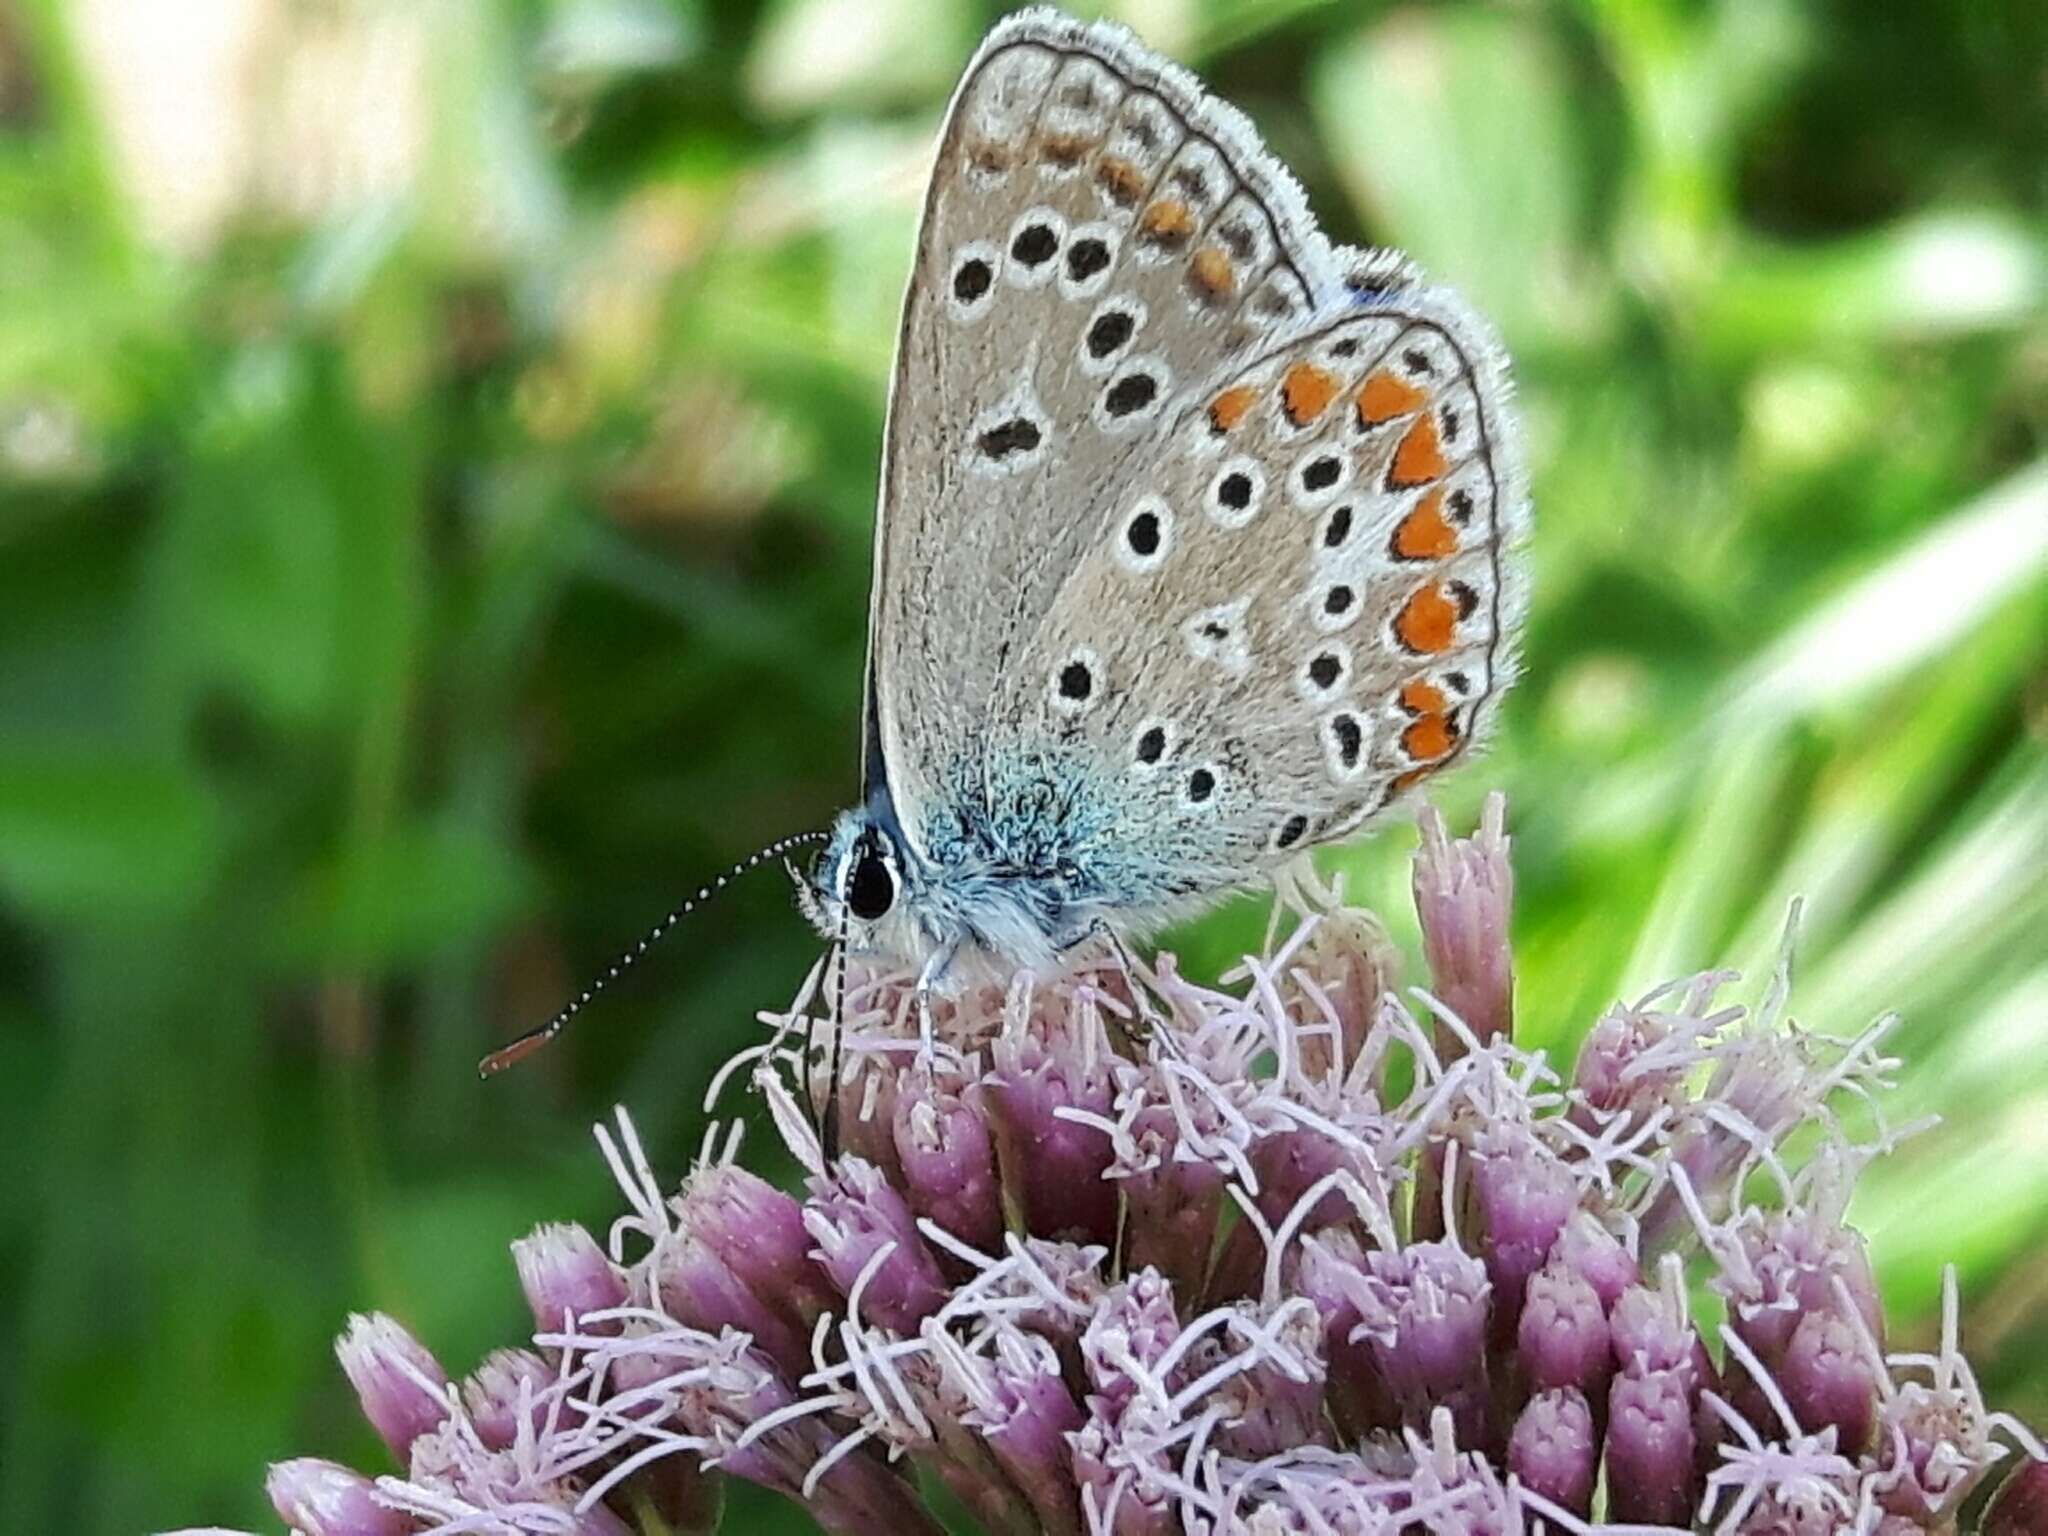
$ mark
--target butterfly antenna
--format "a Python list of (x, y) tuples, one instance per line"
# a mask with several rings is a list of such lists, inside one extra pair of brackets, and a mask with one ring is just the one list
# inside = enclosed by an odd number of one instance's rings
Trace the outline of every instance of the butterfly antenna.
[(675, 908), (544, 1024), (537, 1026), (484, 1057), (477, 1068), (481, 1078), (489, 1078), (523, 1060), (559, 1035), (578, 1014), (673, 930), (681, 920), (722, 892), (733, 880), (798, 846), (829, 841), (829, 832), (810, 832), (783, 838), (759, 850), (737, 863)]

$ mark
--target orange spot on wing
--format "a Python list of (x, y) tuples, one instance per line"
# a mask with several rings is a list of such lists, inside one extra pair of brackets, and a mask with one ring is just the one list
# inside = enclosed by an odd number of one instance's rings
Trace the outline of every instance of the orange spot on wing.
[(1209, 417), (1213, 429), (1218, 432), (1227, 432), (1235, 427), (1255, 402), (1257, 395), (1256, 388), (1247, 384), (1227, 388), (1213, 399), (1209, 408)]
[(1290, 367), (1284, 377), (1282, 388), (1284, 409), (1291, 422), (1298, 427), (1306, 426), (1320, 416), (1337, 394), (1340, 382), (1327, 371), (1306, 362), (1299, 362)]
[(1410, 426), (1397, 448), (1387, 479), (1389, 488), (1410, 487), (1425, 484), (1440, 477), (1449, 467), (1442, 450), (1434, 415), (1423, 414)]
[(1403, 731), (1402, 744), (1409, 757), (1418, 762), (1433, 762), (1448, 755), (1456, 743), (1456, 731), (1444, 714), (1432, 713), (1415, 720)]
[(982, 140), (969, 145), (966, 153), (970, 165), (983, 173), (998, 174), (1007, 171), (1011, 163), (1010, 153), (1007, 147), (994, 141)]
[(1227, 255), (1217, 247), (1205, 247), (1196, 251), (1190, 259), (1190, 280), (1199, 294), (1212, 299), (1226, 298), (1234, 291), (1236, 284), (1235, 271)]
[(1409, 651), (1424, 654), (1435, 654), (1449, 649), (1459, 616), (1457, 606), (1439, 583), (1431, 583), (1415, 592), (1396, 617), (1394, 626), (1397, 638)]
[(1407, 771), (1399, 775), (1392, 781), (1387, 798), (1391, 800), (1394, 796), (1405, 792), (1429, 776), (1434, 770), (1434, 765), (1425, 765)]
[(1448, 700), (1442, 691), (1433, 684), (1423, 679), (1414, 679), (1403, 685), (1399, 695), (1399, 702), (1402, 709), (1413, 715), (1425, 715), (1443, 712), (1447, 708)]
[(1124, 207), (1134, 206), (1145, 190), (1146, 180), (1137, 167), (1127, 160), (1115, 157), (1105, 157), (1100, 162), (1096, 173), (1098, 183), (1113, 202)]
[(1175, 199), (1162, 199), (1151, 204), (1140, 218), (1140, 229), (1144, 236), (1159, 244), (1178, 244), (1194, 234), (1195, 222), (1192, 211), (1186, 203)]
[[(1392, 541), (1393, 552), (1398, 559), (1411, 560), (1442, 558), (1455, 552), (1458, 546), (1457, 530), (1443, 516), (1444, 490), (1440, 484), (1426, 494), (1396, 528)], [(1398, 473), (1399, 459), (1397, 454), (1396, 469)]]
[(1366, 426), (1377, 426), (1413, 412), (1422, 405), (1426, 397), (1424, 391), (1382, 369), (1376, 371), (1368, 377), (1357, 395), (1356, 405), (1360, 423)]
[(1041, 136), (1040, 143), (1044, 157), (1056, 164), (1069, 167), (1079, 164), (1093, 146), (1092, 141), (1084, 135), (1067, 133), (1048, 133)]

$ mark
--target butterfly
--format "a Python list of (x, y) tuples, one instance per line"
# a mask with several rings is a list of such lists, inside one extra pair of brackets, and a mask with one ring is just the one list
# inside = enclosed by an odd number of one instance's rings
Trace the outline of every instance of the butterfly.
[(1317, 229), (1298, 185), (1241, 114), (1119, 28), (1037, 8), (997, 24), (965, 71), (941, 131), (900, 324), (875, 544), (859, 805), (841, 816), (801, 901), (817, 926), (852, 949), (917, 965), (921, 991), (992, 966), (1048, 968), (1089, 937), (1138, 938), (1361, 828), (1481, 739), (1512, 676), (1523, 576), (1515, 555), (1528, 515), (1501, 349), (1470, 310), (1394, 253), (1335, 249)]
[(904, 302), (887, 421), (873, 566), (859, 802), (826, 833), (799, 834), (759, 851), (670, 914), (550, 1021), (485, 1059), (487, 1076), (540, 1046), (687, 914), (741, 873), (808, 841), (825, 844), (798, 902), (841, 952), (913, 966), (921, 998), (981, 978), (1054, 968), (1091, 937), (1122, 944), (1280, 872), (1310, 850), (1351, 836), (1481, 741), (1514, 674), (1528, 508), (1502, 351), (1481, 320), (1397, 253), (1334, 247), (1316, 227), (1298, 185), (1239, 112), (1119, 27), (1034, 8), (998, 23), (969, 64), (944, 119)]

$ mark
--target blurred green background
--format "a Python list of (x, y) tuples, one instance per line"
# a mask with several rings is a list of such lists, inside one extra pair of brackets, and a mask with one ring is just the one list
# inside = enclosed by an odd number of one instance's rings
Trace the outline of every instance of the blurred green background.
[[(893, 323), (936, 113), (993, 7), (961, 0), (0, 0), (0, 1489), (0, 1530), (93, 1536), (210, 1521), (272, 1529), (258, 1482), (266, 1459), (313, 1451), (380, 1465), (326, 1347), (349, 1308), (396, 1311), (460, 1369), (521, 1329), (505, 1242), (545, 1216), (605, 1221), (616, 1207), (586, 1129), (614, 1101), (629, 1105), (671, 1175), (696, 1146), (708, 1073), (796, 984), (816, 950), (778, 875), (761, 875), (684, 930), (556, 1051), (485, 1087), (478, 1052), (536, 1019), (700, 879), (776, 835), (820, 825), (853, 791), (869, 529)], [(1996, 1400), (2048, 1423), (2048, 14), (2038, 1), (1604, 0), (1519, 5), (1134, 0), (1108, 7), (1250, 110), (1338, 238), (1401, 244), (1497, 318), (1516, 356), (1538, 490), (1530, 664), (1496, 753), (1442, 789), (1460, 826), (1489, 785), (1512, 794), (1524, 1027), (1566, 1044), (1616, 996), (1721, 960), (1757, 970), (1796, 891), (1809, 901), (1795, 1013), (1831, 1032), (1901, 1009), (1899, 1117), (1948, 1118), (1866, 1177), (1858, 1205), (1906, 1336), (1926, 1336), (1942, 1261), (1960, 1264), (1972, 1347)], [(1340, 859), (1412, 948), (1404, 826)], [(1183, 938), (1211, 962), (1259, 927), (1244, 907)]]

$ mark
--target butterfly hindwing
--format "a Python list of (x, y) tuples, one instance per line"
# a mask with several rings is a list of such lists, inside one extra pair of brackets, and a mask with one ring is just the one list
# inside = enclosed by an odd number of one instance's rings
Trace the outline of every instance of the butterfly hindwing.
[(1419, 288), (1315, 322), (1190, 398), (1119, 481), (1101, 535), (1075, 568), (1015, 665), (1008, 716), (1020, 727), (993, 748), (1006, 761), (1031, 741), (1051, 741), (1082, 768), (1085, 798), (1106, 807), (1098, 866), (1135, 902), (1230, 886), (1317, 843), (1339, 839), (1461, 754), (1484, 731), (1512, 675), (1519, 569), (1511, 556), (1525, 520), (1525, 492), (1511, 435), (1498, 349), (1459, 304)]
[(1291, 176), (1262, 149), (1242, 116), (1115, 29), (1032, 11), (998, 26), (968, 69), (942, 132), (905, 307), (890, 407), (871, 619), (868, 758), (870, 776), (883, 769), (911, 842), (930, 855), (928, 820), (966, 802), (986, 809), (998, 791), (988, 758), (995, 735), (1011, 736), (1014, 667), (1099, 533), (1112, 493), (1151, 461), (1163, 428), (1205, 382), (1342, 296), (1338, 257), (1315, 230)]

